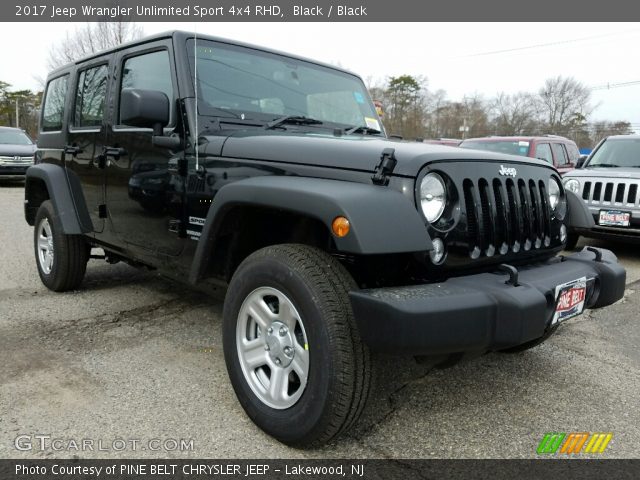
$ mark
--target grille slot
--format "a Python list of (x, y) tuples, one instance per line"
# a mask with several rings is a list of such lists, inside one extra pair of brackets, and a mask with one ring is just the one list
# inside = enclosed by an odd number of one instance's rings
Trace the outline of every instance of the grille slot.
[(541, 180), (537, 182), (533, 180), (494, 179), (488, 180), (484, 178), (473, 180), (467, 178), (463, 182), (463, 191), (467, 222), (467, 234), (469, 241), (469, 255), (475, 259), (482, 254), (488, 257), (507, 254), (510, 250), (515, 253), (521, 250), (539, 249), (550, 245), (551, 229), (551, 218), (545, 183)]
[(638, 187), (637, 184), (631, 184), (629, 187), (627, 199), (627, 203), (632, 204), (636, 204), (637, 192)]
[(583, 198), (583, 199), (587, 200), (589, 199), (589, 195), (591, 191), (591, 182), (585, 182), (585, 183), (582, 196)]

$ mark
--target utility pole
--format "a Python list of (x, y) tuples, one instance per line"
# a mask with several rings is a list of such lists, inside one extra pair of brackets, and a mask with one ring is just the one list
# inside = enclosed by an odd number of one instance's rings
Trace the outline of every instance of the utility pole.
[(15, 101), (15, 105), (16, 111), (15, 109), (16, 117), (16, 128), (19, 128), (19, 101), (17, 97), (16, 97)]

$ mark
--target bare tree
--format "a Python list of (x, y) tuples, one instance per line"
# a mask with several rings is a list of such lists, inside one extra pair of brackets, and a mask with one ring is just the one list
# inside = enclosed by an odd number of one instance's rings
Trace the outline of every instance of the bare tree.
[(491, 103), (491, 110), (493, 115), (494, 133), (498, 135), (520, 135), (533, 133), (537, 128), (538, 106), (534, 96), (525, 92), (521, 92), (511, 95), (501, 92), (495, 98)]
[(71, 34), (67, 33), (65, 40), (52, 46), (49, 52), (48, 67), (53, 69), (94, 53), (114, 47), (126, 42), (140, 38), (143, 34), (143, 29), (134, 22), (101, 22), (97, 23), (89, 23), (82, 27), (77, 29)]
[(559, 77), (547, 79), (544, 86), (540, 89), (538, 96), (542, 110), (546, 118), (546, 126), (550, 129), (550, 133), (554, 133), (565, 128), (578, 116), (587, 117), (593, 109), (590, 105), (590, 90), (581, 83), (572, 77)]

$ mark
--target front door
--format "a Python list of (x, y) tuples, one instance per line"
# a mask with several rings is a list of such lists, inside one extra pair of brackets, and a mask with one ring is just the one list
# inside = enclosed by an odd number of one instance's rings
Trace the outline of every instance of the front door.
[(103, 150), (106, 134), (105, 123), (105, 102), (107, 93), (109, 70), (109, 58), (103, 56), (77, 72), (74, 93), (75, 97), (69, 123), (68, 145), (66, 145), (65, 160), (69, 179), (76, 204), (85, 204), (95, 233), (101, 233), (104, 228), (104, 199), (105, 165)]
[(176, 110), (177, 91), (169, 40), (144, 45), (120, 52), (117, 58), (113, 119), (107, 135), (107, 164), (106, 201), (112, 228), (121, 242), (138, 249), (178, 256), (185, 241), (178, 236), (178, 220), (181, 216), (179, 188), (176, 182), (175, 168), (170, 169), (170, 162), (175, 162), (175, 156), (169, 149), (153, 146), (151, 129), (126, 126), (120, 120), (120, 92), (125, 88), (155, 90), (165, 93), (170, 100), (171, 108), (169, 131), (175, 127), (177, 115)]

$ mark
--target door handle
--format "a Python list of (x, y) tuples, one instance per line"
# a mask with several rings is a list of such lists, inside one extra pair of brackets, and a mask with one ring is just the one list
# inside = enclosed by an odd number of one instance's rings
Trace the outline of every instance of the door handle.
[(117, 160), (119, 157), (128, 155), (127, 154), (127, 152), (124, 148), (120, 147), (104, 147), (103, 151), (103, 155), (106, 157), (112, 157)]
[(63, 149), (64, 154), (69, 154), (75, 156), (79, 153), (82, 153), (83, 151), (79, 146), (75, 145), (65, 145)]

